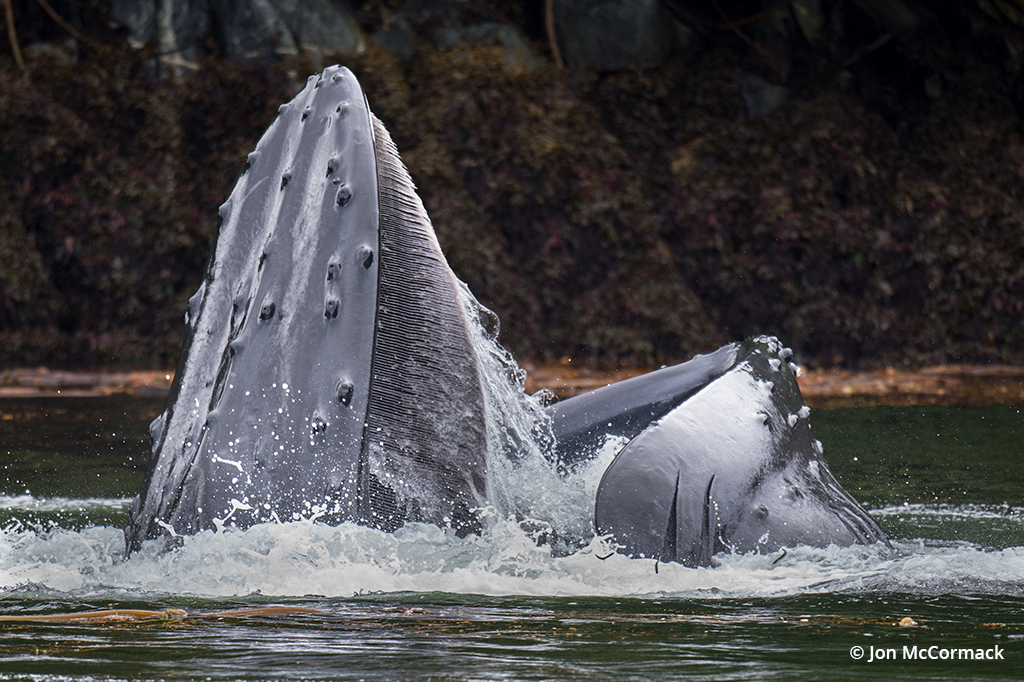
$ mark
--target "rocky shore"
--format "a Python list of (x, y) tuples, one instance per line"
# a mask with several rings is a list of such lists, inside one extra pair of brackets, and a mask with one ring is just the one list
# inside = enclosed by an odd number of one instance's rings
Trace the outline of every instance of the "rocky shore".
[(357, 73), (374, 111), (390, 129), (426, 204), (452, 268), (503, 321), (502, 342), (524, 361), (549, 365), (566, 356), (594, 369), (641, 368), (673, 363), (751, 334), (776, 334), (812, 369), (874, 370), (955, 364), (1024, 365), (1024, 18), (1018, 0), (797, 0), (782, 4), (769, 0), (565, 0), (504, 3), (463, 0), (384, 0), (359, 4), (332, 0), (171, 0), (50, 2), (61, 24), (34, 0), (12, 0), (13, 25), (0, 45), (0, 367), (37, 366), (106, 370), (174, 367), (183, 334), (182, 315), (204, 272), (217, 228), (217, 213), (246, 157), (278, 109), (322, 65), (340, 61)]
[[(1024, 404), (1024, 368), (1011, 366), (978, 366), (950, 365), (930, 367), (914, 371), (890, 369), (862, 372), (839, 370), (802, 370), (798, 380), (805, 402), (814, 409), (878, 405), (955, 405)], [(92, 397), (119, 395), (158, 399), (166, 397), (173, 378), (173, 371), (143, 371), (101, 373), (91, 372), (52, 371), (42, 367), (0, 371), (0, 398), (67, 397)], [(527, 366), (526, 391), (531, 394), (545, 388), (559, 398), (565, 398), (640, 374), (639, 370), (604, 371), (572, 368), (566, 365), (531, 365)]]

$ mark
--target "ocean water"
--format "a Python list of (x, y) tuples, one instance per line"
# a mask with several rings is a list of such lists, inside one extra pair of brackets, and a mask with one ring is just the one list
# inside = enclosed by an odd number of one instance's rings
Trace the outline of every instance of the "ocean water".
[[(122, 535), (129, 500), (140, 484), (146, 453), (146, 423), (163, 407), (157, 402), (121, 398), (0, 400), (0, 618), (31, 616), (34, 620), (0, 620), (0, 680), (127, 679), (457, 679), (461, 680), (706, 678), (710, 679), (919, 678), (1019, 679), (1024, 659), (1024, 499), (1020, 465), (1024, 451), (1024, 417), (1019, 406), (863, 408), (812, 412), (811, 421), (833, 471), (847, 490), (867, 505), (892, 538), (891, 546), (795, 548), (769, 555), (720, 555), (713, 567), (695, 569), (620, 556), (599, 537), (571, 554), (537, 542), (547, 529), (543, 521), (518, 521), (492, 509), (483, 534), (461, 538), (433, 526), (411, 525), (390, 534), (351, 525), (332, 527), (305, 521), (198, 534), (170, 553), (145, 549), (126, 559)], [(585, 478), (560, 485), (532, 476), (534, 487), (569, 485), (540, 493), (581, 500), (593, 482)]]

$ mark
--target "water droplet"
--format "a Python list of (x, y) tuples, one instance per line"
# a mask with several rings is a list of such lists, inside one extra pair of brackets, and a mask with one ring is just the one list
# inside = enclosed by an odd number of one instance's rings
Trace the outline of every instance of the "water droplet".
[(259, 316), (260, 321), (264, 321), (273, 318), (276, 308), (275, 302), (269, 301), (264, 304), (261, 308)]
[(311, 106), (307, 106), (304, 110), (302, 114), (300, 119), (301, 121), (305, 121), (309, 116), (311, 112)]
[(329, 177), (337, 170), (339, 162), (337, 156), (333, 156), (328, 160), (326, 176)]
[(344, 76), (342, 71), (337, 71), (332, 77), (332, 82), (337, 83), (341, 82), (343, 80)]
[(340, 118), (346, 116), (349, 110), (349, 104), (346, 100), (346, 102), (342, 102), (337, 105), (336, 111)]
[(338, 188), (337, 199), (337, 206), (344, 207), (349, 203), (352, 197), (352, 192), (347, 184), (343, 184)]
[(292, 177), (292, 172), (287, 170), (282, 176), (280, 188), (282, 191), (287, 185)]
[(286, 112), (288, 108), (289, 105), (287, 103), (279, 106), (278, 110), (278, 114), (280, 115)]
[(340, 277), (341, 271), (341, 267), (340, 263), (329, 263), (328, 265), (326, 277), (327, 281), (331, 281), (336, 278)]

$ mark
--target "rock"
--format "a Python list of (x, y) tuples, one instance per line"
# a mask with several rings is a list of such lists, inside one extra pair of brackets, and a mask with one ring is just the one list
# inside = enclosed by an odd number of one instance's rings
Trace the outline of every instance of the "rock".
[(659, 0), (556, 0), (555, 7), (556, 30), (566, 64), (571, 67), (595, 69), (599, 71), (612, 71), (653, 68), (663, 63), (674, 47), (674, 22)]
[(824, 17), (821, 5), (821, 0), (793, 0), (791, 7), (801, 32), (810, 44), (819, 45), (823, 37)]
[(463, 28), (442, 28), (434, 31), (431, 35), (431, 41), (438, 50), (450, 50), (463, 45), (476, 44), (504, 51), (506, 70), (511, 71), (523, 70), (528, 71), (535, 69), (540, 64), (516, 29), (509, 25), (494, 23), (485, 23)]
[[(343, 3), (330, 0), (277, 0), (275, 4), (286, 26), (290, 28), (295, 44), (307, 54), (324, 55), (335, 53), (357, 54), (365, 50), (365, 42), (352, 11)], [(249, 0), (254, 4), (268, 0)]]
[(792, 37), (797, 33), (798, 29), (790, 8), (784, 6), (767, 12), (763, 19), (750, 24), (748, 30), (760, 60), (770, 67), (784, 83), (792, 67)]
[(393, 15), (389, 17), (387, 30), (378, 30), (371, 38), (371, 42), (382, 45), (401, 62), (407, 62), (411, 60), (417, 49), (416, 36), (409, 22), (402, 15)]
[(39, 42), (29, 45), (25, 50), (26, 56), (32, 59), (37, 59), (45, 55), (52, 58), (70, 64), (78, 63), (79, 53), (78, 40), (72, 37), (58, 43)]
[(469, 0), (406, 0), (401, 3), (403, 12), (415, 21), (440, 22), (449, 27), (458, 24), (469, 7)]
[(208, 34), (210, 25), (208, 0), (113, 0), (111, 8), (111, 18), (128, 29), (130, 43), (136, 50), (155, 38), (157, 52), (161, 63), (176, 69), (180, 68), (195, 69), (198, 51)]
[(750, 118), (759, 118), (769, 115), (784, 105), (788, 97), (788, 88), (777, 84), (771, 83), (758, 75), (749, 73), (744, 73), (739, 76), (738, 81), (740, 94), (747, 108)]
[(198, 68), (197, 63), (198, 52), (209, 33), (210, 27), (208, 0), (162, 0), (158, 3), (155, 18), (158, 54), (163, 63), (177, 69), (183, 68), (191, 70)]
[(276, 55), (289, 56), (298, 54), (298, 50), (291, 31), (269, 0), (211, 0), (211, 11), (218, 29), (217, 41), (225, 57), (230, 60), (241, 61), (261, 59)]
[(111, 18), (127, 28), (131, 45), (137, 49), (155, 38), (161, 62), (172, 66), (194, 68), (198, 51), (214, 27), (219, 48), (227, 59), (238, 61), (297, 55), (301, 51), (317, 60), (323, 55), (340, 52), (355, 54), (365, 49), (365, 41), (348, 5), (334, 0), (112, 0)]
[(1021, 7), (1019, 3), (1015, 3), (1009, 0), (977, 0), (978, 7), (987, 14), (998, 21), (1005, 22), (1018, 26), (1024, 26), (1024, 7)]
[(155, 28), (156, 0), (112, 0), (110, 14), (111, 19), (127, 29), (129, 34), (129, 44), (136, 49), (141, 48), (153, 35)]
[(913, 9), (901, 0), (853, 0), (857, 5), (876, 20), (879, 25), (885, 32), (895, 35), (905, 35), (913, 33), (920, 25), (922, 18), (917, 10)]

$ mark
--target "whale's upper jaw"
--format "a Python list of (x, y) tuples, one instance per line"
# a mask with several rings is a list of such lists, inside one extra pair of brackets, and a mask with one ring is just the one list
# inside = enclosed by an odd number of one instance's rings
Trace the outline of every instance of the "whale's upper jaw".
[(153, 457), (143, 492), (133, 501), (126, 539), (130, 550), (148, 538), (268, 520), (316, 517), (333, 522), (349, 520), (390, 529), (412, 519), (468, 530), (476, 523), (471, 510), (483, 501), (486, 472), (483, 403), (475, 355), (457, 282), (442, 254), (420, 200), (386, 130), (370, 112), (357, 81), (347, 69), (335, 66), (310, 79), (302, 92), (284, 106), (253, 152), (229, 199), (220, 209), (221, 225), (216, 248), (204, 282), (189, 304), (186, 339), (167, 410), (152, 424)]
[(572, 398), (554, 403), (547, 410), (552, 420), (557, 446), (558, 464), (565, 470), (570, 470), (593, 457), (609, 436), (631, 440), (732, 367), (740, 350), (740, 344), (732, 343), (706, 355), (699, 355), (686, 362), (608, 385)]

